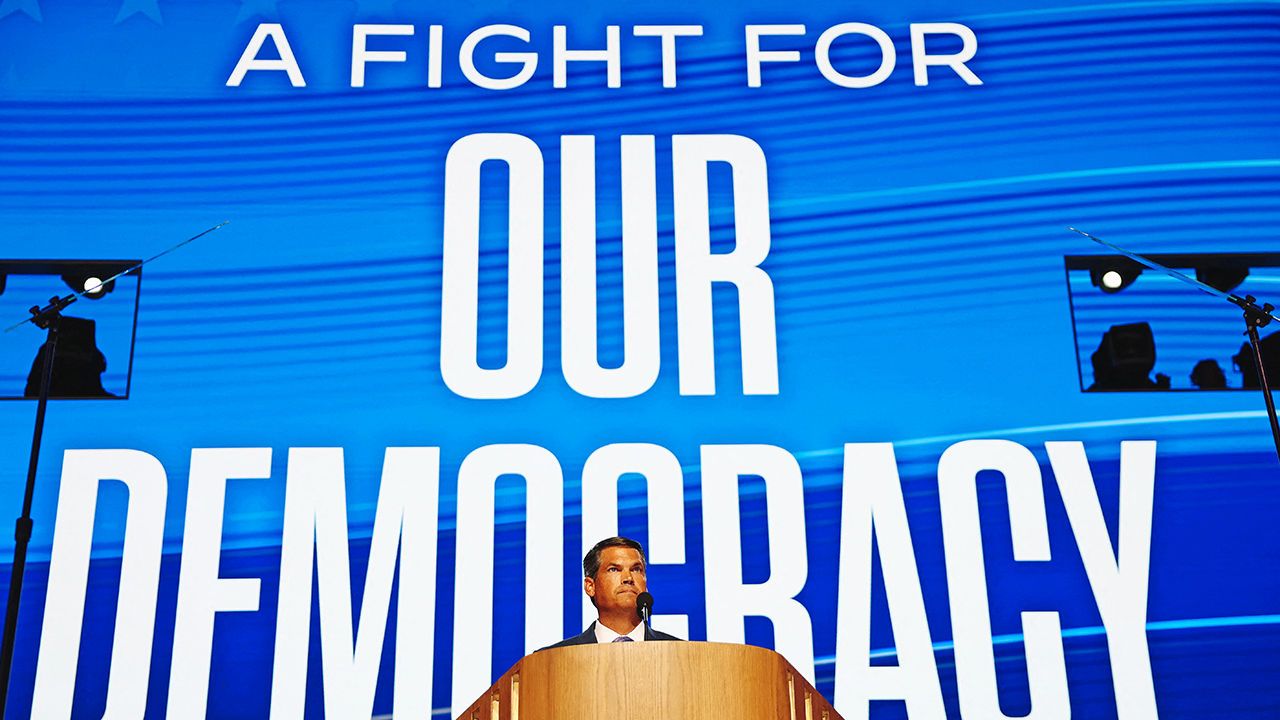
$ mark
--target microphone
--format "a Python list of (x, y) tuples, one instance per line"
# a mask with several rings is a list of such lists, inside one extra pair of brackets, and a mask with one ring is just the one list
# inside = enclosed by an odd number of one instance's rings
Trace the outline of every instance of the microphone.
[(654, 599), (648, 591), (640, 593), (637, 597), (636, 602), (637, 612), (646, 626), (650, 624), (651, 613)]

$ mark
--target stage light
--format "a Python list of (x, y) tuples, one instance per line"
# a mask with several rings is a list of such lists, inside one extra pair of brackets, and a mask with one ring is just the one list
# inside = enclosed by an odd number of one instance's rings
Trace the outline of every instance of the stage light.
[(1133, 283), (1142, 272), (1142, 268), (1135, 264), (1131, 266), (1118, 265), (1105, 268), (1093, 268), (1089, 269), (1091, 284), (1100, 288), (1103, 292), (1112, 294), (1121, 291)]
[(1197, 280), (1207, 285), (1223, 292), (1230, 292), (1240, 285), (1248, 276), (1250, 271), (1248, 267), (1221, 267), (1209, 266), (1196, 268), (1195, 275)]
[(78, 293), (83, 293), (83, 297), (90, 299), (101, 299), (114, 290), (115, 280), (110, 280), (104, 283), (99, 275), (92, 271), (84, 270), (62, 274), (62, 279), (72, 290)]

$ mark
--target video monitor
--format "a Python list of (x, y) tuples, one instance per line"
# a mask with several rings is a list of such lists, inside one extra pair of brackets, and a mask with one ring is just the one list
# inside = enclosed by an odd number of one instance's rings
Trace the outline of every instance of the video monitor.
[(141, 275), (140, 267), (103, 284), (108, 279), (137, 265), (137, 260), (0, 260), (0, 375), (0, 400), (38, 398), (47, 332), (28, 322), (16, 328), (11, 327), (32, 316), (28, 308), (47, 305), (51, 298), (75, 292), (84, 294), (63, 310), (50, 387), (50, 399), (126, 399), (129, 394)]
[[(1203, 292), (1183, 280), (1144, 266), (1123, 255), (1089, 255), (1064, 257), (1081, 389), (1086, 392), (1129, 391), (1196, 391), (1257, 389), (1259, 384), (1254, 353), (1246, 337), (1242, 311), (1222, 298)], [(1280, 296), (1280, 254), (1213, 254), (1148, 255), (1150, 259), (1218, 290), (1243, 297), (1251, 294), (1263, 300)], [(1269, 382), (1280, 380), (1280, 323), (1260, 329), (1263, 362)]]

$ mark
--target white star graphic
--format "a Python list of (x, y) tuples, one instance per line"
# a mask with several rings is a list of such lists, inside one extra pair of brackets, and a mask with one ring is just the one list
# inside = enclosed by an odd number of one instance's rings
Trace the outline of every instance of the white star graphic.
[(42, 17), (38, 2), (38, 0), (3, 0), (0, 4), (0, 19), (15, 13), (22, 12), (37, 21), (42, 21)]
[(163, 24), (163, 22), (158, 5), (158, 0), (123, 0), (120, 10), (115, 19), (115, 23), (118, 24), (134, 15), (139, 14), (144, 15), (158, 24)]
[(255, 17), (267, 20), (275, 20), (278, 16), (277, 0), (241, 0), (240, 8), (235, 20), (237, 24)]

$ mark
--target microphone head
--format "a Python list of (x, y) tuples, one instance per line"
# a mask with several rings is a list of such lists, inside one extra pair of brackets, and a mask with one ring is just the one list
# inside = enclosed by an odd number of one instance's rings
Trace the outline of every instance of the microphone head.
[(636, 600), (637, 610), (641, 617), (646, 621), (649, 619), (653, 604), (653, 596), (647, 591), (639, 594)]

